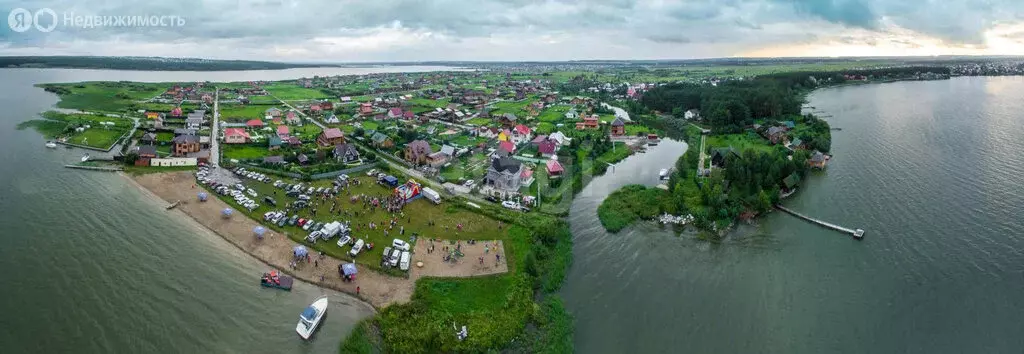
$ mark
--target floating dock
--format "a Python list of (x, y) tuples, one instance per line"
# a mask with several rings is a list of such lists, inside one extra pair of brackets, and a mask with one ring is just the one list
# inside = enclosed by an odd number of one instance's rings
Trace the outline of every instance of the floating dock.
[(850, 234), (858, 240), (863, 238), (865, 231), (861, 229), (852, 229), (841, 226), (816, 219), (792, 210), (779, 205), (774, 206), (780, 210), (805, 220), (819, 225), (828, 228), (838, 231)]
[(94, 166), (72, 165), (65, 165), (64, 167), (68, 168), (79, 169), (98, 171), (103, 171), (112, 172), (123, 171), (123, 168), (119, 167), (106, 167)]

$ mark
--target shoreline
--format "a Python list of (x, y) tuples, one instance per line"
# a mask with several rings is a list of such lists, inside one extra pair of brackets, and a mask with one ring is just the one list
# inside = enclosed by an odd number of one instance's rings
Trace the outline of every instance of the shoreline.
[[(471, 277), (507, 273), (507, 264), (502, 262), (502, 267), (473, 268), (470, 261), (454, 266), (448, 266), (426, 259), (413, 259), (426, 263), (424, 269), (412, 265), (407, 278), (395, 277), (379, 273), (366, 267), (361, 267), (356, 281), (348, 283), (342, 281), (337, 270), (340, 264), (348, 262), (327, 256), (317, 260), (318, 266), (312, 263), (301, 265), (296, 269), (290, 269), (289, 264), (292, 260), (292, 248), (298, 244), (285, 235), (268, 228), (263, 240), (257, 240), (252, 233), (252, 228), (261, 224), (240, 212), (228, 219), (221, 218), (220, 211), (226, 208), (236, 209), (214, 196), (204, 203), (196, 201), (195, 194), (203, 188), (192, 186), (195, 182), (191, 171), (158, 173), (136, 176), (119, 173), (146, 194), (158, 201), (165, 203), (182, 202), (173, 211), (185, 215), (250, 256), (271, 267), (312, 285), (342, 292), (368, 304), (376, 310), (394, 303), (406, 303), (410, 301), (418, 279), (425, 276), (442, 277)], [(426, 242), (416, 242), (413, 253), (425, 255)], [(254, 286), (259, 275), (253, 274)], [(468, 246), (464, 246), (467, 252), (472, 251)]]

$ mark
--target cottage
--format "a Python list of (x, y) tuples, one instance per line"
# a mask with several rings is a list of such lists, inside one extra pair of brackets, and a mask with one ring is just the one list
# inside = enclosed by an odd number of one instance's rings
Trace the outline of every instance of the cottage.
[(327, 147), (345, 143), (345, 138), (341, 130), (337, 128), (328, 128), (319, 135), (317, 139), (317, 143), (321, 146)]
[(568, 119), (574, 120), (578, 118), (579, 116), (575, 108), (571, 108), (570, 110), (566, 112), (564, 116)]
[(404, 154), (405, 160), (416, 165), (426, 163), (428, 157), (432, 152), (430, 144), (423, 140), (416, 140), (407, 144)]
[(364, 115), (369, 115), (373, 114), (374, 110), (372, 104), (370, 103), (361, 103), (359, 109), (359, 114)]
[(226, 128), (224, 134), (224, 142), (228, 144), (243, 144), (248, 142), (249, 136), (247, 132), (242, 128)]
[(336, 145), (333, 151), (335, 159), (339, 162), (344, 163), (352, 163), (356, 162), (360, 160), (360, 155), (356, 147), (352, 144), (346, 144), (340, 144)]
[(782, 127), (774, 126), (769, 128), (765, 132), (765, 137), (773, 144), (777, 144), (783, 141), (786, 137), (786, 128)]
[(795, 150), (799, 149), (803, 147), (803, 142), (801, 139), (797, 138), (793, 140), (786, 146), (791, 150)]
[(388, 118), (392, 118), (393, 119), (402, 117), (404, 113), (403, 112), (401, 108), (395, 107), (389, 109), (387, 115)]
[(284, 125), (278, 125), (276, 131), (277, 129), (277, 135), (280, 137), (286, 137), (290, 135), (290, 131), (288, 126)]
[(280, 148), (283, 144), (284, 142), (281, 137), (277, 136), (270, 136), (268, 139), (268, 150), (276, 150)]
[(512, 113), (503, 113), (499, 119), (500, 123), (507, 126), (511, 126), (516, 123), (517, 119), (516, 115)]
[(324, 119), (324, 122), (330, 124), (336, 124), (340, 123), (340, 119), (334, 114), (332, 113)]
[(302, 145), (302, 144), (301, 140), (297, 137), (295, 136), (292, 136), (288, 137), (287, 142), (291, 147), (297, 147)]
[(289, 124), (291, 124), (296, 125), (301, 123), (301, 120), (296, 111), (290, 110), (285, 114), (285, 121)]
[(308, 156), (304, 154), (299, 154), (296, 159), (299, 163), (303, 165), (308, 164), (309, 160)]
[(726, 167), (726, 161), (728, 156), (731, 155), (738, 157), (740, 156), (738, 152), (733, 148), (729, 147), (727, 148), (720, 148), (712, 149), (711, 158), (711, 162), (712, 166), (722, 168)]
[(450, 156), (439, 151), (429, 154), (427, 157), (426, 163), (430, 166), (435, 168), (439, 168), (450, 160)]
[(546, 138), (536, 143), (538, 151), (542, 156), (546, 157), (550, 157), (554, 155), (557, 150), (558, 144), (557, 142), (551, 139)]
[(529, 187), (534, 181), (533, 174), (534, 170), (527, 168), (522, 168), (520, 175), (521, 187)]
[(477, 135), (481, 137), (488, 138), (496, 138), (498, 135), (500, 131), (496, 128), (490, 127), (481, 127), (477, 129)]
[(155, 146), (149, 145), (144, 146), (138, 146), (138, 154), (139, 158), (157, 158), (157, 151)]
[(348, 103), (352, 102), (352, 100), (350, 96), (341, 96), (340, 99), (341, 103)]
[(814, 151), (813, 155), (808, 159), (808, 163), (810, 167), (820, 169), (824, 169), (826, 166), (830, 158), (828, 155), (826, 155), (819, 151)]
[(273, 107), (266, 110), (265, 111), (265, 115), (268, 116), (272, 118), (276, 117), (280, 117), (282, 115), (282, 111), (279, 108)]
[(264, 126), (264, 122), (258, 119), (253, 119), (246, 122), (246, 126), (252, 128), (260, 128)]
[(528, 127), (522, 124), (519, 124), (514, 127), (512, 131), (512, 141), (517, 144), (522, 143), (528, 141), (532, 138), (532, 130)]
[(521, 186), (521, 182), (523, 166), (521, 162), (510, 157), (503, 157), (493, 160), (488, 170), (484, 180), (485, 185), (492, 187), (501, 191), (510, 192), (518, 191)]
[(560, 163), (556, 160), (551, 159), (546, 162), (546, 169), (549, 177), (554, 178), (560, 177), (564, 173), (564, 169)]
[(195, 135), (197, 134), (196, 130), (190, 129), (176, 128), (178, 129), (174, 129), (174, 134), (175, 136), (180, 135)]
[(498, 151), (507, 152), (505, 153), (511, 154), (515, 152), (515, 146), (512, 142), (506, 141), (501, 141), (498, 146)]
[(374, 145), (374, 147), (381, 148), (390, 148), (394, 146), (394, 140), (391, 140), (391, 138), (383, 133), (378, 132), (370, 137), (370, 143)]
[(205, 124), (205, 120), (201, 117), (195, 117), (189, 116), (186, 120), (185, 124), (186, 128), (190, 129), (194, 129), (198, 130), (199, 129)]
[(183, 114), (182, 108), (179, 106), (177, 107), (175, 107), (171, 110), (170, 115), (174, 117), (181, 117)]
[(332, 102), (326, 100), (321, 102), (320, 103), (319, 105), (322, 110), (327, 111), (331, 111), (334, 109), (333, 104)]
[(146, 133), (140, 138), (140, 142), (144, 144), (153, 145), (157, 142), (157, 135), (154, 133)]
[(571, 139), (561, 132), (555, 132), (548, 136), (548, 139), (554, 140), (554, 141), (558, 142), (559, 145), (568, 145), (571, 141)]
[(415, 119), (416, 117), (415, 113), (414, 113), (411, 111), (404, 111), (403, 116), (404, 119), (409, 120)]
[(579, 130), (595, 129), (599, 129), (599, 116), (595, 115), (588, 116), (584, 116), (582, 122), (576, 122), (576, 129)]
[(311, 114), (318, 114), (322, 112), (321, 106), (318, 104), (315, 103), (310, 105), (309, 110)]
[(611, 124), (611, 128), (610, 130), (612, 136), (621, 136), (625, 134), (625, 123), (622, 119), (617, 117)]
[(177, 135), (172, 141), (172, 152), (174, 156), (184, 156), (189, 153), (201, 151), (201, 145), (198, 136), (192, 135)]
[(700, 118), (700, 111), (696, 109), (690, 109), (684, 112), (684, 119), (689, 120), (699, 120)]

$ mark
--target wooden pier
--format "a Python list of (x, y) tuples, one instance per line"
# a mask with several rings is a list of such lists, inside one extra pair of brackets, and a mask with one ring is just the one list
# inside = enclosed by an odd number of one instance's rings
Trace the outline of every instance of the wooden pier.
[(119, 167), (105, 167), (95, 166), (73, 165), (63, 165), (67, 168), (80, 169), (98, 171), (103, 171), (112, 172), (123, 171), (123, 168)]
[(818, 225), (838, 231), (850, 234), (857, 239), (862, 239), (865, 231), (861, 229), (852, 229), (841, 226), (816, 219), (792, 210), (779, 205), (774, 205), (777, 209)]

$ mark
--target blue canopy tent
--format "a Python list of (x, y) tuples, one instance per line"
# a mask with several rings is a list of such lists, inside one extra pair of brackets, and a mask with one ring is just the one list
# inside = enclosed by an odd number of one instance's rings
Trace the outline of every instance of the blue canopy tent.
[(308, 255), (308, 251), (304, 246), (300, 245), (294, 247), (293, 252), (296, 257), (304, 257)]
[(222, 210), (222, 216), (225, 218), (229, 217), (233, 214), (233, 210), (229, 208), (226, 208)]
[(345, 263), (340, 266), (341, 268), (342, 274), (348, 276), (357, 274), (357, 269), (355, 264), (353, 263)]
[(262, 226), (256, 226), (253, 230), (253, 232), (256, 236), (259, 239), (263, 239), (264, 235), (266, 232), (266, 228)]
[(199, 192), (197, 196), (199, 201), (204, 202), (208, 199), (208, 194), (205, 192)]

